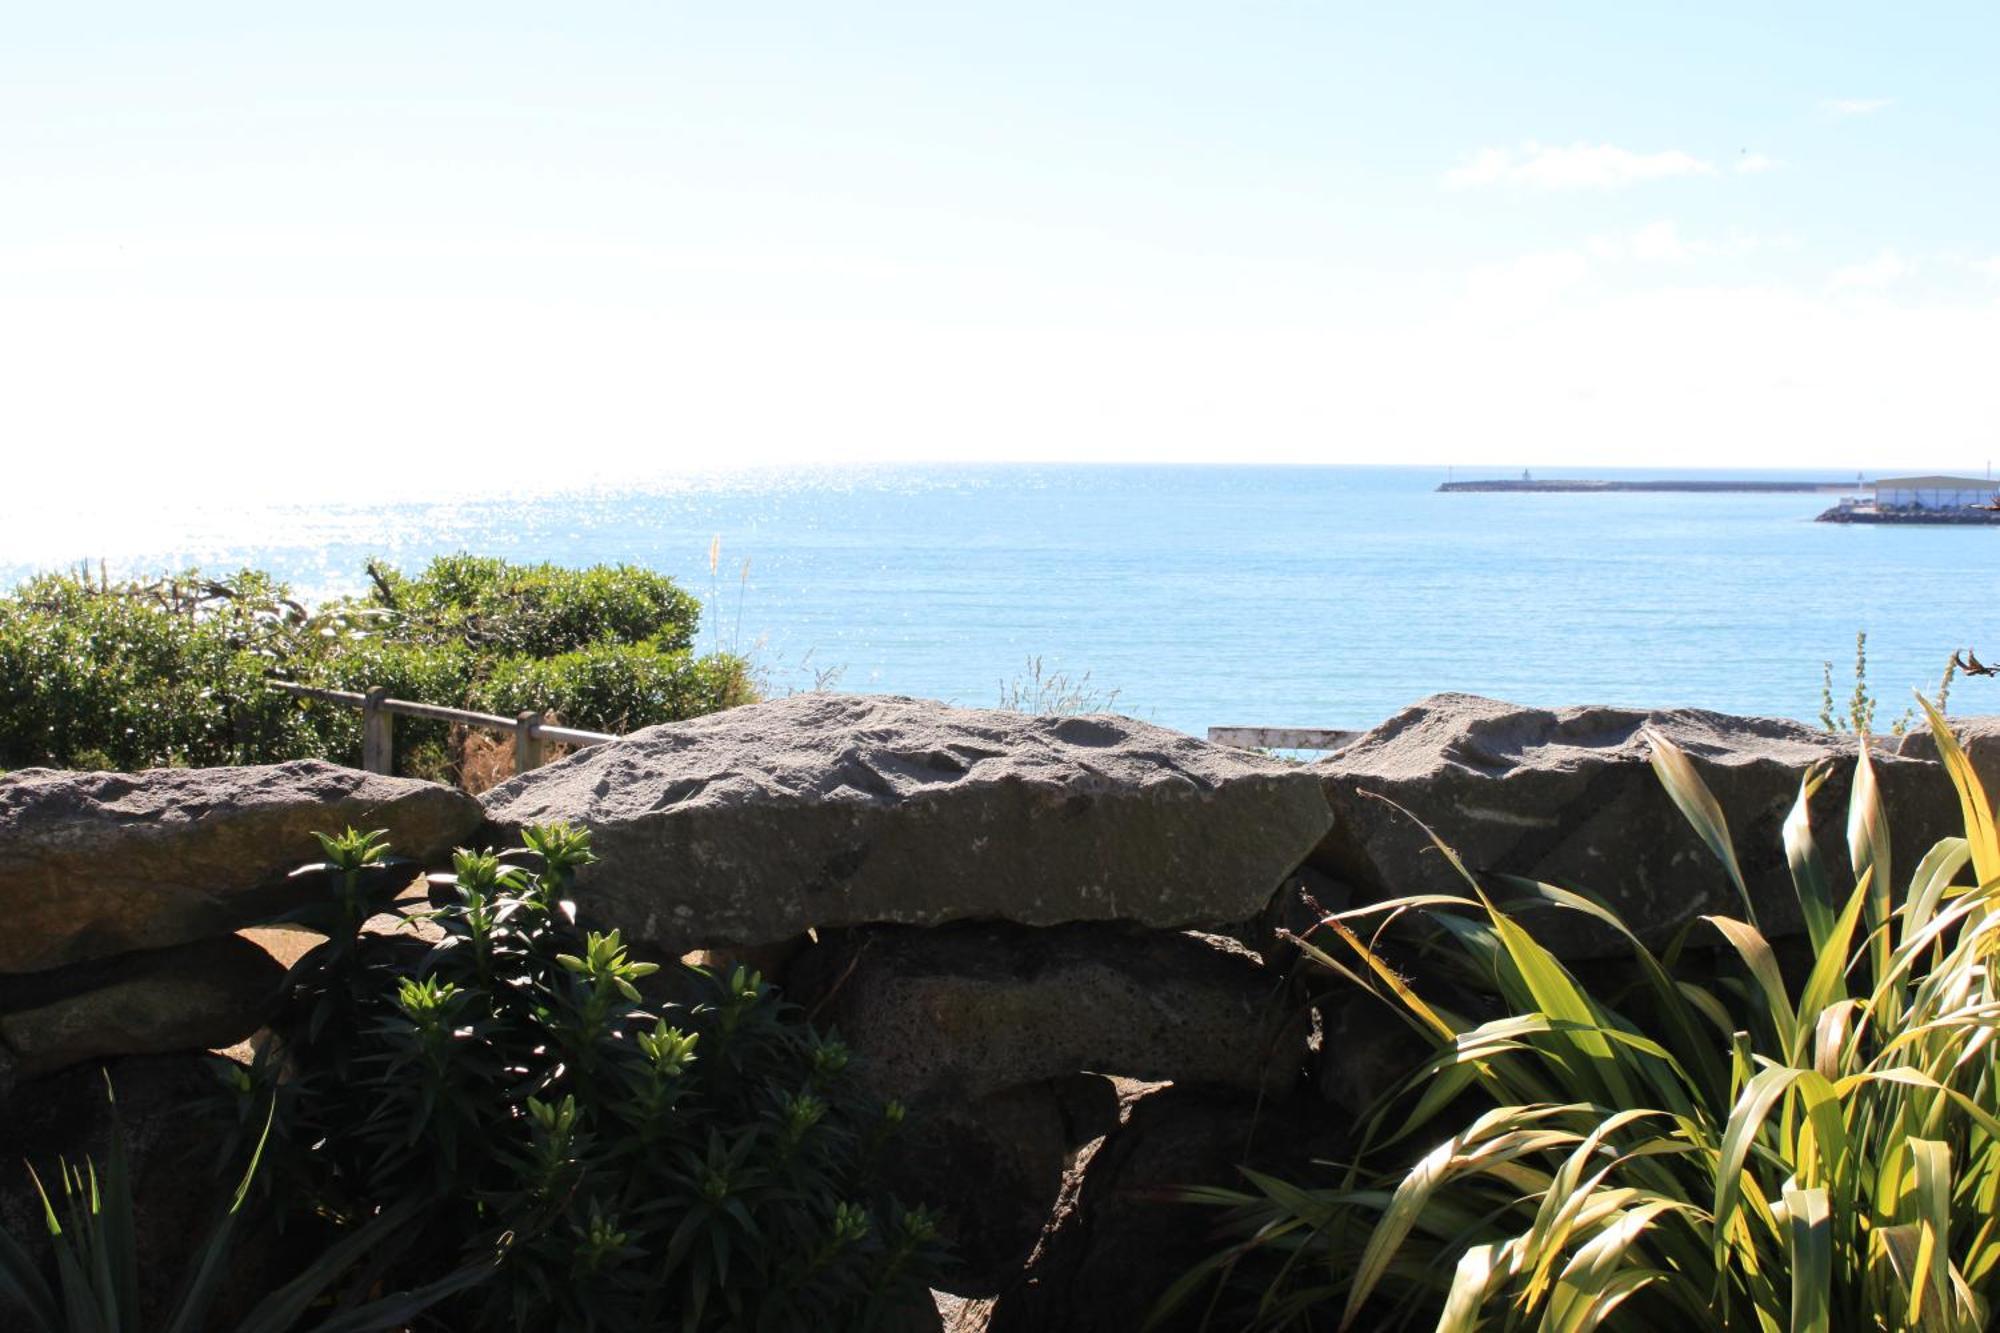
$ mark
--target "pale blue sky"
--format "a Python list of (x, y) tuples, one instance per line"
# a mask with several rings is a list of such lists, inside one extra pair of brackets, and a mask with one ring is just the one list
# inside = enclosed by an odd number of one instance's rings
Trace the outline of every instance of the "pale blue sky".
[(221, 475), (270, 490), (345, 463), (395, 463), (413, 486), (522, 469), (607, 477), (715, 463), (900, 458), (1054, 458), (1572, 465), (1983, 466), (2000, 434), (2000, 13), (1989, 6), (775, 4), (341, 5), (310, 21), (289, 5), (14, 5), (0, 49), (0, 437), (29, 477), (91, 457), (135, 497)]

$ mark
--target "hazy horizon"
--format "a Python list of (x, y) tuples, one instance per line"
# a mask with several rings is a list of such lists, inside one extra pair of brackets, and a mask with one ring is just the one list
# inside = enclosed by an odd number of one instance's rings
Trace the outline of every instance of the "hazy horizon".
[[(1536, 464), (1252, 463), (1127, 460), (1098, 462), (956, 459), (939, 461), (777, 463), (757, 462), (600, 478), (569, 476), (512, 478), (495, 473), (400, 487), (375, 483), (364, 493), (245, 490), (181, 497), (168, 504), (150, 496), (83, 491), (49, 495), (0, 526), (0, 582), (103, 561), (115, 578), (167, 574), (189, 562), (209, 566), (217, 552), (312, 544), (349, 545), (358, 534), (383, 534), (377, 511), (428, 513), (450, 535), (410, 531), (367, 553), (390, 555), (402, 547), (481, 550), (500, 533), (491, 506), (530, 502), (575, 504), (582, 512), (606, 500), (715, 503), (733, 496), (787, 492), (811, 498), (864, 489), (919, 497), (941, 481), (998, 479), (1017, 471), (1039, 473), (1053, 490), (1092, 484), (1100, 472), (1130, 472), (1138, 485), (1148, 472), (1209, 471), (1237, 476), (1271, 471), (1423, 477), (1425, 490), (1434, 482), (1517, 479), (1525, 470), (1538, 479), (1699, 477), (1812, 481), (1835, 486), (1891, 475), (1951, 472), (1949, 468), (1640, 467)], [(703, 557), (711, 535), (738, 551), (747, 536), (719, 515), (679, 556), (693, 562)], [(1807, 494), (1798, 498), (1802, 522), (1827, 504)], [(363, 577), (358, 557), (338, 578), (357, 589)], [(1550, 497), (1588, 505), (1618, 502), (1616, 497)], [(1984, 463), (1962, 475), (1991, 477), (1991, 466)], [(612, 544), (590, 558), (621, 558)], [(1700, 496), (1674, 497), (1699, 508)], [(482, 514), (468, 529), (460, 519)]]

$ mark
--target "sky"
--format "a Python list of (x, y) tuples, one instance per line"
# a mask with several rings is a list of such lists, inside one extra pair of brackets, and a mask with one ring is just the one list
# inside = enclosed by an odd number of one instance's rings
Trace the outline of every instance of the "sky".
[(718, 466), (908, 460), (1421, 463), (1469, 468), (1718, 467), (1978, 471), (2000, 446), (2000, 9), (1980, 4), (1830, 5), (955, 3), (112, 5), (11, 6), (0, 48), (0, 444), (12, 475), (0, 515), (84, 478), (104, 498), (149, 504), (187, 494), (421, 492), (550, 477), (589, 483)]

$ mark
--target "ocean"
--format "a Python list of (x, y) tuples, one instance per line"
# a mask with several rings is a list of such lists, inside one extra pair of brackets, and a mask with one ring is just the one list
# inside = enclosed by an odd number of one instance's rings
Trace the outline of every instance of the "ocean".
[[(1211, 724), (1366, 728), (1433, 691), (1468, 691), (1531, 704), (1681, 705), (1816, 720), (1823, 662), (1832, 661), (1838, 701), (1851, 689), (1856, 634), (1865, 630), (1881, 728), (1902, 712), (1912, 687), (1933, 688), (1951, 651), (1972, 645), (2000, 658), (1991, 580), (2000, 563), (2000, 531), (1976, 527), (1870, 527), (1812, 523), (1833, 497), (1813, 494), (1438, 494), (1442, 468), (966, 465), (764, 470), (671, 479), (585, 493), (376, 504), (162, 506), (143, 515), (10, 525), (0, 536), (0, 577), (103, 559), (116, 577), (188, 567), (271, 569), (311, 600), (361, 589), (371, 554), (407, 568), (455, 549), (567, 564), (630, 562), (670, 573), (708, 603), (701, 644), (750, 652), (775, 693), (827, 684), (989, 706), (1029, 679), (1033, 658), (1119, 711), (1199, 735)], [(1952, 710), (2000, 713), (2000, 682), (1958, 681)], [(1596, 471), (1597, 477), (1672, 477), (1674, 472)]]

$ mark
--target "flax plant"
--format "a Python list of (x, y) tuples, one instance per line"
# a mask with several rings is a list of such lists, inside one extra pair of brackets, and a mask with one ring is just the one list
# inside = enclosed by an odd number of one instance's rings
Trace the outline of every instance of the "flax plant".
[[(1518, 880), (1507, 885), (1541, 906), (1582, 913), (1622, 936), (1633, 961), (1629, 991), (1613, 1000), (1592, 993), (1438, 843), (1469, 883), (1468, 894), (1415, 897), (1332, 916), (1304, 947), (1320, 965), (1374, 990), (1431, 1039), (1436, 1053), (1373, 1117), (1362, 1157), (1330, 1188), (1308, 1188), (1246, 1170), (1250, 1191), (1190, 1190), (1188, 1197), (1229, 1207), (1235, 1242), (1168, 1294), (1171, 1308), (1230, 1270), (1261, 1271), (1250, 1319), (1257, 1327), (1478, 1330), (1975, 1330), (1990, 1326), (2000, 1245), (2000, 1074), (1993, 1041), (2000, 1010), (1992, 960), (2000, 948), (2000, 844), (1990, 800), (1941, 716), (1924, 702), (1966, 829), (1924, 852), (1895, 899), (1890, 836), (1865, 741), (1857, 758), (1845, 839), (1853, 887), (1838, 893), (1808, 817), (1824, 768), (1806, 775), (1782, 836), (1813, 958), (1803, 977), (1786, 977), (1759, 922), (1721, 810), (1683, 751), (1652, 734), (1653, 768), (1735, 886), (1743, 915), (1704, 917), (1740, 967), (1705, 983), (1643, 945), (1602, 900), (1573, 889)], [(1414, 911), (1440, 926), (1441, 947), (1496, 994), (1502, 1016), (1475, 1020), (1420, 995), (1369, 942), (1377, 924)]]
[[(80, 1165), (59, 1162), (56, 1194), (29, 1168), (46, 1229), (51, 1261), (39, 1265), (21, 1240), (0, 1229), (0, 1311), (16, 1333), (215, 1333), (224, 1327), (212, 1314), (231, 1279), (230, 1259), (246, 1217), (246, 1200), (262, 1159), (265, 1139), (261, 1137), (228, 1205), (192, 1254), (176, 1299), (148, 1320), (141, 1302), (140, 1208), (107, 1074), (113, 1117), (109, 1156), (102, 1171), (88, 1158)], [(330, 1244), (302, 1273), (276, 1284), (234, 1327), (235, 1333), (292, 1333), (311, 1322), (316, 1333), (394, 1333), (441, 1300), (487, 1280), (493, 1263), (476, 1261), (446, 1273), (418, 1289), (386, 1295), (369, 1291), (380, 1284), (368, 1271), (373, 1256), (415, 1220), (415, 1209), (401, 1204), (382, 1211)]]

